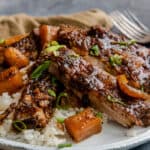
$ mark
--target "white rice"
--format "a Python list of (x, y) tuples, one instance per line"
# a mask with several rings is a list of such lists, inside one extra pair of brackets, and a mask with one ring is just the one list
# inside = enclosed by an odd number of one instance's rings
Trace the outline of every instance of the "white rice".
[[(3, 123), (0, 127), (0, 136), (4, 138), (10, 139), (16, 141), (22, 142), (35, 145), (56, 146), (59, 144), (60, 144), (70, 141), (68, 142), (72, 143), (72, 141), (66, 131), (67, 130), (62, 130), (58, 127), (57, 118), (66, 118), (75, 114), (82, 110), (83, 109), (75, 108), (70, 108), (67, 110), (57, 109), (55, 110), (52, 118), (45, 128), (40, 130), (30, 129), (24, 130), (23, 132), (19, 133), (15, 133), (12, 129), (12, 120), (10, 116), (6, 119), (5, 119)], [(6, 108), (8, 108), (11, 103), (14, 102), (18, 102), (18, 100), (20, 97), (20, 93), (13, 94), (12, 97), (7, 94), (9, 93), (3, 93), (1, 97), (0, 95), (0, 104), (1, 108), (0, 109), (2, 113)]]
[(137, 134), (137, 130), (133, 129), (128, 129), (125, 131), (125, 135), (128, 137), (135, 137)]
[[(65, 129), (63, 130), (58, 127), (57, 118), (64, 118), (64, 119), (77, 113), (83, 110), (83, 108), (69, 108), (68, 110), (56, 109), (55, 110), (53, 116), (50, 120), (46, 127), (40, 130), (38, 129), (29, 129), (25, 130), (20, 133), (17, 133), (12, 130), (12, 115), (9, 115), (4, 121), (2, 125), (0, 125), (0, 137), (7, 138), (5, 139), (10, 139), (16, 141), (34, 145), (49, 146), (56, 146), (60, 144), (66, 143), (73, 143), (73, 142), (69, 136)], [(16, 93), (11, 96), (7, 93), (3, 93), (0, 97), (0, 113), (1, 113), (6, 110), (9, 106), (10, 104), (15, 102), (18, 103), (18, 101), (21, 95), (21, 92), (19, 93), (20, 92)], [(134, 129), (129, 129), (124, 132), (125, 136), (132, 137), (137, 135), (136, 129), (132, 128)], [(107, 115), (103, 114), (103, 121), (106, 125), (109, 119)]]
[(3, 93), (0, 97), (0, 111), (1, 113), (7, 109), (11, 103), (18, 103), (18, 101), (21, 95), (21, 93), (17, 92), (19, 93), (16, 93), (11, 96), (7, 93)]

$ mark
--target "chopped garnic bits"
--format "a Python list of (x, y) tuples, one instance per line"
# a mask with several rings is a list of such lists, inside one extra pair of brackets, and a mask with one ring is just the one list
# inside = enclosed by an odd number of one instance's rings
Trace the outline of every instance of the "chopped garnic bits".
[(54, 90), (48, 89), (48, 94), (51, 96), (56, 97), (56, 94)]
[(66, 119), (62, 118), (56, 118), (57, 122), (60, 123), (64, 123), (64, 120)]
[(98, 45), (96, 45), (92, 46), (92, 48), (90, 50), (90, 55), (95, 56), (99, 56), (100, 53)]
[(66, 143), (62, 144), (59, 144), (58, 147), (59, 149), (68, 147), (72, 147), (72, 144), (70, 143)]
[(70, 135), (73, 139), (74, 140), (77, 142), (79, 142), (87, 138), (92, 135), (100, 132), (101, 131), (101, 127), (102, 121), (100, 117), (96, 117), (94, 112), (93, 109), (89, 108), (87, 108), (81, 112), (77, 114), (67, 118), (64, 122), (65, 122), (65, 125), (66, 129)]
[(45, 70), (47, 70), (50, 64), (50, 61), (45, 61), (44, 63), (40, 65), (35, 69), (31, 75), (31, 77), (32, 79), (36, 79), (40, 77)]
[(23, 131), (23, 130), (27, 129), (27, 128), (26, 124), (22, 121), (21, 120), (17, 120), (12, 123), (12, 124), (15, 130), (19, 132)]
[(122, 56), (121, 56), (117, 54), (113, 55), (109, 58), (109, 61), (112, 66), (121, 65), (122, 63)]

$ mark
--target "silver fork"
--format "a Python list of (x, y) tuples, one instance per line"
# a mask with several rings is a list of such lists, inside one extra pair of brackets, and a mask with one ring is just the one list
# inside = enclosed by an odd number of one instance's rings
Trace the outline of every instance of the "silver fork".
[(140, 22), (138, 18), (130, 11), (124, 11), (123, 13), (119, 11), (115, 11), (111, 13), (110, 16), (114, 25), (125, 35), (130, 39), (133, 39), (140, 43), (149, 43), (150, 41), (150, 29), (144, 25), (144, 24)]

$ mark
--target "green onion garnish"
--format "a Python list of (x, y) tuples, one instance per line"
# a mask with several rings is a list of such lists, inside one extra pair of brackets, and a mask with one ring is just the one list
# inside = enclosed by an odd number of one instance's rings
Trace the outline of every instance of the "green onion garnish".
[(73, 54), (68, 56), (70, 57), (68, 58), (79, 58), (79, 55), (77, 54)]
[(26, 124), (22, 121), (21, 120), (17, 120), (12, 123), (12, 124), (15, 129), (20, 132), (26, 129), (27, 129), (27, 128)]
[(122, 63), (122, 56), (121, 56), (117, 54), (114, 55), (109, 58), (109, 61), (112, 66), (121, 65)]
[(59, 49), (65, 47), (65, 45), (54, 45), (52, 46), (51, 46), (45, 49), (44, 51), (47, 53), (58, 51)]
[(103, 119), (101, 118), (103, 118), (103, 114), (101, 112), (97, 112), (99, 113), (96, 113), (96, 117)]
[(95, 56), (99, 56), (100, 53), (98, 45), (94, 45), (90, 50), (90, 55)]
[(48, 45), (45, 47), (55, 46), (60, 44), (56, 41), (52, 41), (46, 44)]
[(132, 41), (131, 39), (128, 43), (129, 46), (132, 45), (136, 44), (136, 41), (132, 39)]
[(47, 70), (50, 64), (50, 61), (45, 61), (45, 62), (36, 68), (31, 75), (32, 80), (33, 79), (37, 79), (38, 78), (42, 75), (43, 71)]
[(112, 95), (108, 95), (107, 98), (107, 100), (113, 103), (118, 103), (124, 105), (125, 105), (125, 103), (119, 99), (111, 96)]
[(59, 144), (58, 147), (59, 149), (67, 147), (71, 147), (73, 145), (70, 143), (66, 143), (62, 144)]
[(54, 46), (58, 45), (60, 44), (56, 41), (53, 41), (49, 43), (51, 44), (49, 45)]
[(56, 107), (60, 109), (63, 108), (65, 107), (60, 106), (60, 102), (62, 97), (66, 97), (67, 99), (68, 95), (66, 92), (63, 92), (59, 94), (56, 101)]
[(64, 120), (66, 119), (62, 118), (56, 118), (57, 122), (60, 123), (64, 123)]
[(54, 90), (48, 89), (48, 94), (51, 96), (56, 97), (56, 94)]
[(57, 85), (57, 81), (56, 77), (52, 76), (51, 81), (53, 85)]
[(62, 48), (66, 46), (64, 45), (60, 45), (57, 41), (53, 41), (49, 43), (48, 44), (48, 45), (46, 49), (43, 51), (46, 53), (54, 52), (52, 53), (57, 56), (58, 55), (60, 54), (57, 52), (60, 48)]
[(130, 46), (135, 44), (136, 42), (136, 41), (132, 39), (133, 40), (127, 41), (120, 41), (116, 42), (118, 41), (111, 42), (111, 44), (119, 44), (121, 46)]
[(5, 42), (5, 40), (4, 39), (0, 39), (0, 44), (4, 44)]
[(141, 85), (141, 91), (144, 92), (144, 87), (145, 86)]

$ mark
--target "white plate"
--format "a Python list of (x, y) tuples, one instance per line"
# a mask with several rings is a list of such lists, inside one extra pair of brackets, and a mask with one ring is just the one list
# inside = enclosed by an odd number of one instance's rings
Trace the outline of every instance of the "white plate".
[[(131, 129), (126, 129), (122, 127), (117, 124), (111, 122), (103, 125), (103, 129), (101, 133), (91, 137), (84, 141), (77, 144), (74, 144), (72, 147), (68, 148), (64, 148), (63, 150), (106, 150), (118, 150), (116, 149), (125, 150), (131, 148), (146, 142), (149, 141), (150, 141), (150, 127), (146, 128), (138, 128), (138, 127)], [(57, 148), (51, 147), (44, 147), (31, 145), (17, 142), (1, 138), (0, 141), (0, 147), (9, 150), (19, 150), (23, 149), (28, 150), (57, 150)], [(126, 134), (127, 132), (132, 134), (136, 134), (136, 136), (132, 137), (128, 137)]]

